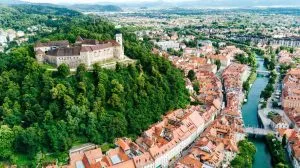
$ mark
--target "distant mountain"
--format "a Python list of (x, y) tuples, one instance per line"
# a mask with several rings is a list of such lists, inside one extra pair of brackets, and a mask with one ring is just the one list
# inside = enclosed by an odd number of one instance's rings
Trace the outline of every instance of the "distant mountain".
[(122, 3), (114, 2), (116, 3), (108, 2), (100, 2), (103, 4), (110, 4), (115, 5), (122, 6), (122, 8), (139, 8), (143, 7), (152, 8), (172, 8), (176, 7), (187, 8), (198, 8), (219, 7), (217, 8), (226, 7), (248, 7), (267, 6), (271, 7), (278, 6), (288, 6), (295, 7), (300, 6), (300, 0), (183, 0), (181, 1), (177, 0), (171, 1), (173, 0), (156, 0), (158, 1), (138, 2), (130, 2)]
[(9, 5), (25, 4), (28, 4), (28, 2), (26, 2), (19, 0), (0, 0), (0, 4)]
[(121, 8), (115, 5), (104, 5), (88, 4), (76, 4), (72, 5), (67, 5), (65, 6), (71, 9), (76, 10), (83, 12), (121, 12), (122, 10)]

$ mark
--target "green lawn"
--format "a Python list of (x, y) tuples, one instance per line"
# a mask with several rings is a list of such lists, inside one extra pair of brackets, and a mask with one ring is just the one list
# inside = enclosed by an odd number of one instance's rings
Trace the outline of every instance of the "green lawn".
[(43, 68), (48, 69), (56, 69), (56, 66), (49, 64), (43, 63), (45, 64), (41, 64)]

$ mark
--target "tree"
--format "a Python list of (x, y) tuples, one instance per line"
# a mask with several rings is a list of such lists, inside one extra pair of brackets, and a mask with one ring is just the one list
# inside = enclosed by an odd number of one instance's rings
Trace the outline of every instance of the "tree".
[(285, 147), (287, 142), (287, 138), (286, 134), (284, 134), (282, 140), (282, 146)]
[(243, 83), (243, 88), (245, 91), (249, 91), (250, 87), (250, 85), (248, 81), (247, 81)]
[(38, 129), (34, 127), (30, 127), (23, 130), (22, 128), (16, 137), (15, 145), (16, 147), (16, 151), (25, 154), (29, 154), (29, 156), (34, 157), (37, 152), (39, 151), (40, 147), (41, 138), (42, 138)]
[(193, 83), (193, 88), (196, 93), (199, 94), (200, 86), (198, 85), (200, 85), (198, 81), (197, 81)]
[(52, 90), (50, 91), (53, 99), (60, 99), (64, 97), (67, 92), (67, 88), (62, 84), (57, 84), (54, 88), (50, 89)]
[(275, 165), (275, 168), (289, 168), (289, 166), (283, 163), (279, 163)]
[(96, 89), (96, 96), (99, 97), (101, 101), (105, 102), (106, 98), (106, 90), (103, 84), (99, 83)]
[(63, 63), (64, 64), (61, 64), (58, 68), (58, 72), (57, 72), (60, 77), (65, 78), (70, 74), (70, 70), (69, 66)]
[(85, 72), (86, 74), (87, 69), (85, 64), (81, 64), (77, 67), (76, 72), (76, 77), (78, 81), (83, 81), (83, 80), (85, 76)]
[(192, 81), (194, 81), (196, 77), (195, 74), (196, 73), (192, 70), (189, 70), (187, 77)]
[(64, 151), (68, 149), (71, 145), (71, 141), (67, 130), (67, 126), (65, 121), (60, 121), (56, 123), (51, 123), (50, 125), (46, 125), (46, 136), (45, 141), (46, 139), (48, 143), (51, 150), (55, 152)]
[(1, 125), (0, 130), (0, 137), (1, 141), (0, 142), (0, 160), (8, 160), (12, 158), (10, 158), (13, 154), (13, 143), (15, 139), (15, 135), (12, 129), (10, 128), (6, 125)]
[(238, 146), (239, 148), (239, 152), (237, 156), (231, 161), (231, 167), (235, 168), (239, 168), (252, 167), (252, 163), (254, 158), (255, 152), (256, 154), (256, 149), (253, 143), (247, 140), (241, 140), (243, 141), (239, 141)]
[[(160, 116), (170, 109), (184, 108), (189, 102), (189, 95), (185, 85), (184, 74), (173, 66), (168, 60), (158, 57), (151, 53), (152, 45), (147, 42), (139, 42), (134, 34), (121, 30), (125, 38), (124, 44), (126, 55), (138, 61), (129, 67), (120, 66), (117, 71), (102, 68), (98, 65), (94, 65), (93, 72), (87, 71), (85, 66), (79, 65), (74, 75), (70, 73), (69, 67), (64, 64), (58, 67), (58, 72), (45, 71), (45, 66), (38, 64), (34, 58), (33, 46), (27, 45), (13, 49), (9, 53), (0, 55), (0, 109), (1, 123), (12, 129), (14, 134), (13, 145), (10, 149), (2, 151), (16, 157), (20, 157), (15, 153), (31, 156), (29, 162), (34, 162), (38, 152), (50, 152), (59, 155), (69, 149), (71, 145), (79, 141), (83, 143), (92, 142), (100, 143), (105, 142), (112, 143), (115, 138), (123, 136), (137, 136), (150, 125), (160, 120)], [(54, 12), (46, 16), (37, 14), (34, 12), (44, 12), (45, 8), (41, 11), (36, 9), (32, 11), (40, 24), (48, 26), (55, 25), (55, 31), (41, 35), (49, 41), (64, 40), (75, 41), (77, 35), (100, 40), (111, 40), (115, 33), (114, 25), (103, 20), (96, 21), (95, 25), (91, 23), (92, 19), (88, 16), (81, 15), (77, 17), (58, 17)], [(40, 21), (39, 17), (45, 17), (48, 21)], [(12, 141), (3, 141), (4, 147)], [(49, 19), (48, 18), (57, 18), (56, 22)], [(40, 39), (39, 33), (34, 40)], [(64, 13), (65, 9), (60, 10)], [(0, 141), (0, 150), (2, 145)]]
[(221, 61), (219, 59), (215, 61), (216, 67), (217, 65), (217, 70), (219, 70), (221, 66)]

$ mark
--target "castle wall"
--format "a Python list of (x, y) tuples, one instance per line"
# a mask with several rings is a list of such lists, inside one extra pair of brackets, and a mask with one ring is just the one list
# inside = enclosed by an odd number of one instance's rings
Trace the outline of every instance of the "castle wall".
[(57, 64), (56, 57), (47, 55), (45, 56), (44, 57), (44, 61), (50, 64), (56, 65)]
[(115, 57), (114, 50), (115, 47), (110, 47), (112, 48), (107, 48), (90, 52), (82, 52), (81, 51), (80, 56), (85, 58), (82, 59), (86, 61), (83, 62), (86, 62), (87, 65), (90, 66), (95, 63), (105, 61), (111, 59)]
[[(124, 51), (122, 43), (123, 43), (122, 34), (117, 34), (116, 37), (116, 42), (120, 44), (120, 46), (116, 44), (114, 41), (111, 45), (111, 47), (105, 48), (100, 49), (101, 46), (95, 47), (96, 50), (92, 51), (88, 48), (81, 50), (85, 52), (80, 52), (79, 55), (74, 55), (67, 54), (71, 56), (61, 56), (47, 55), (47, 51), (53, 50), (57, 48), (59, 48), (59, 46), (49, 46), (35, 47), (34, 49), (36, 52), (36, 58), (38, 62), (46, 62), (50, 64), (52, 64), (58, 67), (59, 66), (64, 63), (68, 65), (69, 65), (70, 68), (75, 68), (80, 64), (82, 63), (88, 65), (86, 66), (91, 66), (96, 63), (101, 62), (103, 62), (114, 58), (117, 59), (123, 59), (125, 58), (124, 53)], [(88, 44), (81, 44), (81, 42), (80, 41), (76, 41), (76, 45), (81, 45), (81, 47), (91, 46), (96, 46), (98, 45)], [(57, 54), (60, 55), (64, 55), (67, 53), (63, 53), (61, 54)], [(39, 54), (42, 50), (43, 54)], [(78, 54), (78, 50), (77, 50), (76, 54)], [(66, 47), (70, 47), (69, 45)]]
[(39, 63), (43, 63), (44, 61), (44, 56), (42, 54), (39, 54), (35, 55), (36, 58)]
[(39, 49), (44, 52), (48, 51), (52, 48), (50, 47), (36, 47), (35, 46), (34, 51), (40, 50)]
[(79, 64), (83, 63), (83, 62), (80, 56), (79, 55), (75, 56), (63, 56), (53, 57), (56, 58), (56, 66), (59, 66), (64, 63), (66, 64), (71, 68), (76, 68)]
[(122, 47), (123, 46), (118, 46), (114, 48), (114, 57), (120, 59), (124, 59), (124, 52), (122, 51), (124, 51)]

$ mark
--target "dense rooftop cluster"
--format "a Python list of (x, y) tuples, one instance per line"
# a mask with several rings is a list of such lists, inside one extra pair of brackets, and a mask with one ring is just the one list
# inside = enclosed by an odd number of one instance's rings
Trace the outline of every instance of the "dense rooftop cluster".
[[(289, 155), (292, 159), (292, 164), (296, 167), (300, 167), (300, 134), (298, 130), (292, 129), (278, 129), (279, 136), (282, 137), (286, 136), (287, 144), (287, 150)], [(280, 139), (283, 140), (283, 138)]]
[(241, 103), (240, 99), (243, 97), (242, 86), (242, 81), (247, 71), (247, 67), (244, 65), (232, 63), (225, 69), (222, 75), (223, 79), (224, 87), (226, 91), (226, 107), (221, 111), (221, 115), (215, 119), (213, 123), (202, 133), (200, 137), (195, 144), (195, 146), (190, 149), (188, 155), (184, 156), (177, 164), (176, 167), (180, 168), (184, 168), (209, 167), (218, 167), (222, 165), (229, 165), (229, 163), (235, 156), (238, 151), (237, 143), (241, 140), (244, 139), (245, 135), (243, 132), (243, 122), (241, 119), (240, 105)]
[(169, 112), (165, 117), (164, 115), (163, 120), (153, 125), (147, 130), (134, 142), (127, 138), (120, 138), (116, 139), (115, 143), (117, 147), (106, 152), (106, 154), (102, 155), (101, 149), (96, 146), (91, 147), (81, 147), (76, 149), (70, 150), (70, 164), (64, 167), (77, 167), (78, 165), (82, 165), (86, 167), (92, 167), (96, 166), (105, 167), (146, 167), (167, 166), (172, 158), (180, 154), (180, 152), (195, 140), (204, 129), (213, 119), (218, 112), (216, 108), (212, 111), (208, 111), (199, 106), (191, 106), (186, 109), (180, 109)]
[(285, 112), (288, 116), (293, 122), (297, 129), (299, 130), (300, 124), (300, 68), (296, 68), (289, 70), (289, 71), (283, 80), (282, 102), (282, 106)]

